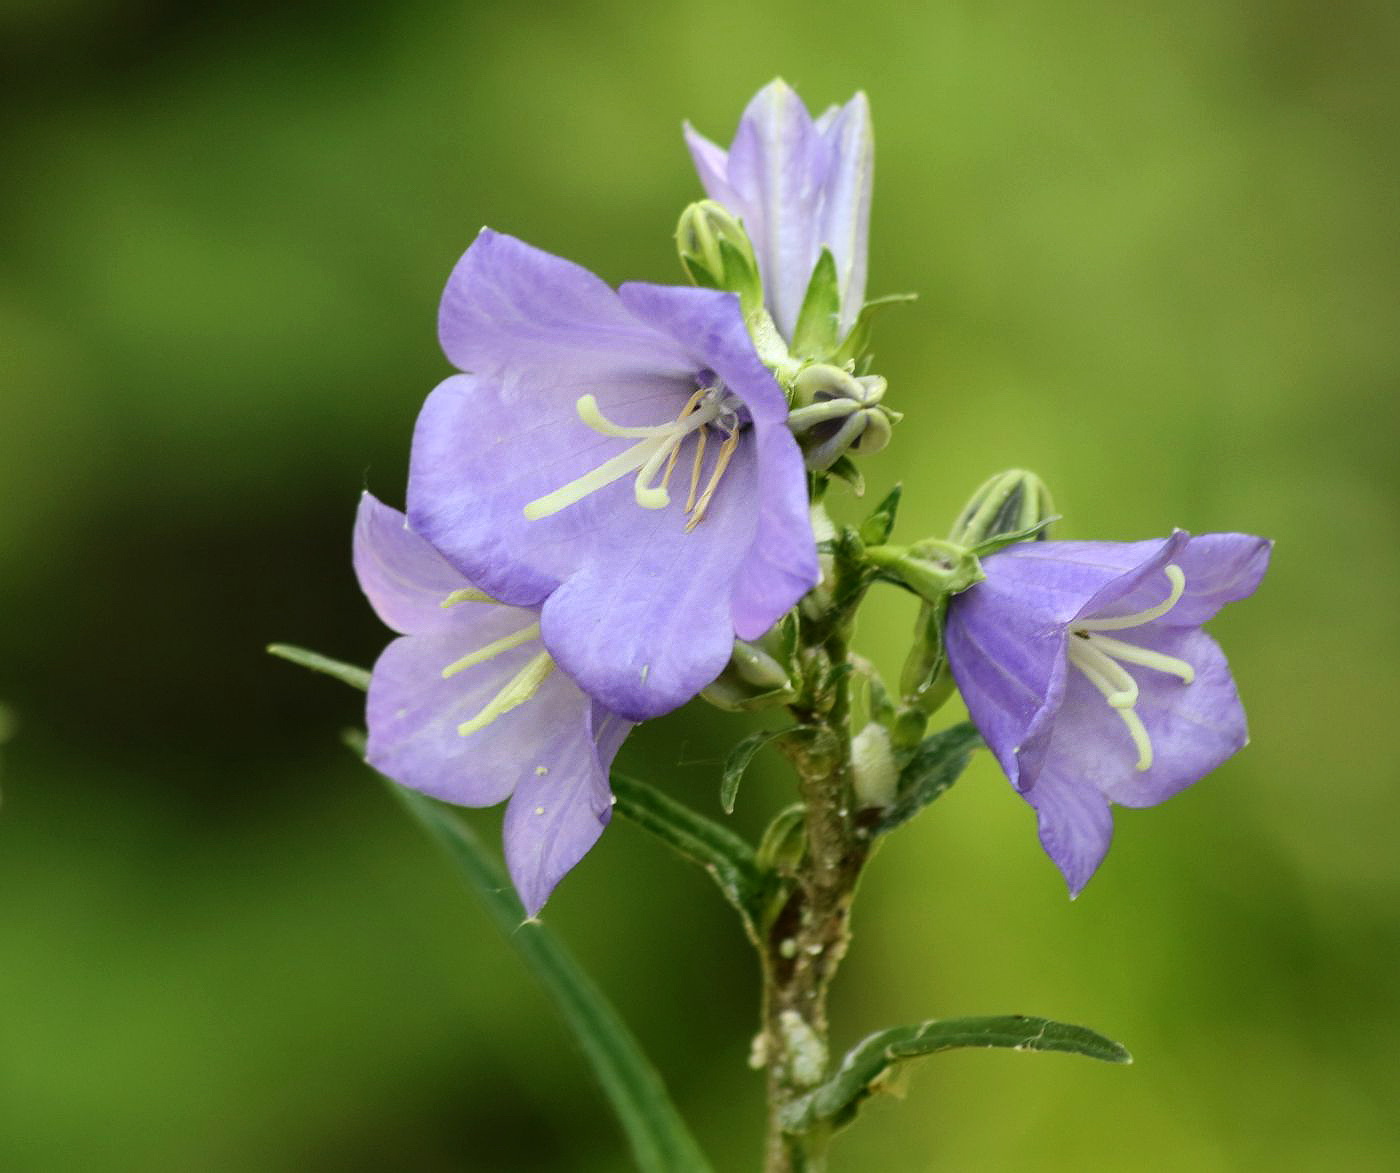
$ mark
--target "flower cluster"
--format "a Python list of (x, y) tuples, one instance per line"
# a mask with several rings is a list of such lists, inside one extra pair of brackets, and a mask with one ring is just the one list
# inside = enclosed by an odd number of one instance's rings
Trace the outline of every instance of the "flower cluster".
[[(864, 94), (814, 119), (787, 84), (775, 80), (752, 100), (727, 151), (686, 126), (685, 137), (708, 198), (688, 208), (676, 237), (691, 286), (632, 283), (614, 289), (579, 266), (484, 228), (451, 273), (441, 304), (438, 335), (455, 373), (428, 396), (414, 431), (405, 515), (365, 495), (356, 520), (354, 554), (359, 582), (382, 620), (399, 634), (374, 666), (367, 707), (369, 761), (393, 780), (449, 802), (482, 807), (509, 799), (503, 832), (508, 869), (530, 916), (597, 839), (610, 816), (609, 766), (633, 723), (665, 714), (725, 679), (724, 695), (763, 659), (762, 696), (790, 700), (789, 671), (759, 646), (823, 578), (812, 496), (856, 457), (884, 448), (898, 419), (863, 351), (873, 140)], [(1077, 892), (1104, 854), (1111, 828), (1108, 802), (1148, 806), (1190, 783), (1244, 743), (1243, 717), (1221, 654), (1198, 626), (1224, 603), (1252, 592), (1267, 562), (1267, 543), (1233, 534), (1124, 545), (1024, 541), (1001, 550), (953, 544), (972, 571), (955, 581), (927, 568), (905, 583), (940, 583), (938, 642), (976, 723), (1019, 793), (1039, 812), (1042, 842)], [(870, 567), (915, 566), (886, 549)]]

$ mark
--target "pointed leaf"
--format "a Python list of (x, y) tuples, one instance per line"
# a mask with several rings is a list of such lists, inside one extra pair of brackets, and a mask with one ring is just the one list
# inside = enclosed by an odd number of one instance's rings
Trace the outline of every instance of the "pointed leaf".
[(859, 528), (859, 536), (866, 546), (879, 546), (887, 542), (894, 527), (902, 494), (902, 484), (896, 484), (861, 524)]
[(391, 783), (391, 790), (448, 853), (471, 891), (479, 899), (495, 924), (543, 987), (579, 1043), (628, 1138), (636, 1164), (647, 1173), (703, 1173), (711, 1168), (669, 1097), (661, 1079), (618, 1014), (562, 944), (539, 921), (528, 921), (507, 877), (471, 830), (436, 801)]
[(1058, 1051), (1115, 1063), (1131, 1063), (1131, 1056), (1123, 1046), (1087, 1028), (1037, 1017), (1010, 1015), (938, 1020), (881, 1031), (868, 1037), (847, 1053), (837, 1071), (823, 1084), (789, 1105), (784, 1113), (783, 1126), (790, 1132), (805, 1131), (823, 1120), (839, 1127), (850, 1122), (861, 1104), (891, 1068), (903, 1061), (950, 1049), (970, 1047), (1004, 1048), (1020, 1051)]
[(286, 644), (273, 644), (266, 647), (268, 653), (306, 668), (332, 676), (361, 691), (367, 691), (371, 673), (366, 669), (333, 659), (309, 650)]
[(873, 834), (883, 834), (905, 823), (949, 788), (966, 768), (973, 750), (982, 747), (983, 742), (975, 727), (968, 721), (934, 733), (922, 741), (901, 770), (896, 799), (883, 813), (880, 821), (873, 829)]
[(738, 788), (744, 774), (759, 749), (791, 731), (790, 729), (760, 731), (745, 737), (731, 749), (723, 764), (720, 791), (721, 805), (727, 815), (733, 813)]
[(642, 782), (614, 772), (611, 781), (618, 812), (671, 847), (685, 858), (706, 870), (716, 882), (725, 898), (738, 910), (750, 939), (757, 941), (765, 885), (750, 845), (732, 831)]
[(805, 358), (823, 358), (835, 350), (838, 340), (840, 305), (840, 292), (835, 263), (831, 251), (823, 249), (809, 282), (793, 333), (791, 350), (794, 355)]

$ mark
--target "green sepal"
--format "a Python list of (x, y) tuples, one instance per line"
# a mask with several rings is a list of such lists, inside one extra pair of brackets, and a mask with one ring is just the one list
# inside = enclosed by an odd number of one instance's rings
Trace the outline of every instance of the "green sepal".
[[(865, 302), (853, 327), (829, 361), (836, 365), (842, 365), (849, 362), (859, 362), (864, 356), (870, 341), (873, 315), (880, 309), (886, 306), (911, 302), (917, 300), (918, 295), (914, 293), (905, 293), (884, 296)], [(866, 372), (858, 368), (856, 373), (861, 374)]]
[(907, 547), (884, 545), (869, 545), (864, 552), (865, 559), (878, 570), (882, 579), (905, 587), (930, 603), (962, 591), (985, 578), (977, 557), (970, 550), (932, 539), (926, 539)]
[(805, 827), (806, 806), (800, 802), (783, 809), (774, 817), (765, 830), (756, 853), (756, 861), (761, 872), (788, 876), (795, 872), (807, 850)]
[(540, 922), (527, 920), (508, 878), (472, 831), (444, 806), (412, 790), (390, 783), (392, 793), (448, 853), (466, 884), (486, 910), (494, 924), (546, 992), (578, 1042), (628, 1138), (637, 1167), (647, 1173), (706, 1173), (712, 1168), (669, 1097), (660, 1076), (614, 1008), (559, 940)]
[(791, 732), (790, 727), (785, 729), (760, 731), (745, 737), (730, 750), (723, 763), (720, 786), (720, 803), (726, 814), (732, 814), (739, 786), (745, 772), (759, 750), (765, 745)]
[(819, 1087), (789, 1103), (783, 1111), (782, 1125), (789, 1133), (801, 1133), (823, 1124), (835, 1129), (851, 1123), (864, 1100), (881, 1088), (896, 1065), (945, 1050), (970, 1047), (1001, 1048), (1022, 1051), (1057, 1051), (1114, 1063), (1131, 1063), (1131, 1055), (1123, 1046), (1087, 1028), (1037, 1017), (1010, 1015), (938, 1020), (884, 1030), (870, 1036), (848, 1051), (836, 1072)]
[(833, 352), (838, 344), (840, 293), (835, 263), (832, 253), (824, 248), (812, 273), (793, 332), (791, 352), (800, 358), (821, 359)]
[(753, 942), (758, 943), (765, 885), (751, 846), (734, 832), (671, 798), (651, 785), (614, 772), (610, 778), (617, 812), (665, 843), (684, 858), (704, 869), (716, 883), (725, 899), (739, 912), (746, 933)]
[(858, 533), (865, 546), (881, 546), (888, 541), (895, 524), (902, 495), (902, 484), (896, 484), (860, 525)]
[(982, 738), (972, 723), (964, 722), (930, 735), (921, 742), (901, 768), (894, 802), (882, 811), (880, 821), (870, 830), (873, 835), (888, 833), (911, 819), (948, 789), (966, 769), (973, 751), (983, 746)]
[(1062, 518), (1057, 513), (1046, 517), (1034, 524), (1013, 533), (1000, 534), (985, 540), (972, 547), (970, 552), (977, 557), (981, 558), (1017, 543), (1034, 540), (1044, 540), (1051, 525)]
[(849, 456), (844, 455), (839, 458), (823, 472), (826, 477), (840, 480), (846, 483), (856, 497), (864, 496), (865, 484), (863, 475), (856, 464)]
[(292, 645), (277, 643), (266, 646), (268, 653), (313, 671), (329, 675), (360, 691), (367, 691), (371, 674), (368, 670)]

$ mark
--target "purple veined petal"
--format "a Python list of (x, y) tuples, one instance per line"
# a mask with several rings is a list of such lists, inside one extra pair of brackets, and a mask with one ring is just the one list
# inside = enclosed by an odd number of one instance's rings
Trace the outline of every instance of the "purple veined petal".
[(739, 639), (754, 640), (769, 630), (788, 609), (820, 580), (820, 570), (812, 528), (803, 457), (793, 436), (783, 423), (757, 422), (751, 442), (756, 448), (758, 523), (749, 554), (739, 568), (731, 599), (733, 625)]
[[(561, 878), (577, 864), (598, 839), (610, 819), (612, 803), (608, 777), (614, 755), (632, 725), (608, 713), (601, 716), (602, 728), (596, 726), (588, 709), (570, 715), (570, 733), (554, 735), (548, 747), (529, 759), (535, 764), (525, 771), (507, 808), (502, 829), (507, 869), (529, 916), (536, 916)], [(580, 734), (578, 717), (584, 715)]]
[(683, 128), (685, 140), (700, 179), (708, 197), (724, 206), (742, 219), (746, 213), (740, 201), (728, 181), (728, 153), (698, 132), (687, 122)]
[(818, 215), (823, 186), (830, 171), (830, 146), (819, 133), (800, 98), (784, 81), (776, 80), (759, 91), (746, 108), (728, 155), (727, 178), (746, 214), (744, 220), (760, 264), (768, 305), (781, 335), (790, 338), (820, 251)]
[[(1046, 626), (1061, 625), (1097, 612), (1091, 610), (1102, 591), (1107, 599), (1133, 587), (1135, 573), (1148, 583), (1148, 598), (1139, 610), (1161, 600), (1170, 590), (1160, 571), (1169, 558), (1153, 563), (1164, 551), (1168, 538), (1134, 543), (1045, 541), (1019, 543), (988, 556), (982, 563), (995, 590), (998, 606), (1032, 611), (1042, 616)], [(1115, 606), (1116, 613), (1128, 614), (1132, 608)], [(982, 590), (985, 584), (980, 584), (972, 590)]]
[(821, 213), (820, 240), (832, 253), (841, 292), (840, 328), (843, 335), (852, 327), (864, 304), (868, 259), (868, 239), (874, 163), (873, 129), (867, 97), (859, 92), (843, 107), (827, 112), (816, 126), (829, 145), (832, 156)]
[(1270, 540), (1252, 535), (1235, 533), (1212, 533), (1192, 537), (1173, 559), (1185, 574), (1185, 587), (1182, 599), (1157, 623), (1172, 625), (1197, 626), (1209, 620), (1226, 604), (1247, 598), (1254, 593), (1269, 565), (1273, 544)]
[[(543, 639), (560, 666), (605, 707), (632, 720), (643, 720), (674, 709), (712, 682), (730, 658), (735, 631), (730, 599), (732, 582), (753, 547), (759, 517), (752, 506), (758, 479), (755, 446), (741, 442), (705, 519), (688, 534), (678, 505), (651, 512), (631, 506), (639, 516), (620, 531), (630, 544), (624, 549), (620, 539), (609, 552), (590, 559), (546, 600), (541, 613)], [(688, 444), (677, 463), (682, 470), (690, 460)]]
[(1113, 832), (1112, 815), (1108, 801), (1095, 789), (1079, 784), (1076, 779), (1059, 771), (1054, 764), (1047, 763), (1047, 767), (1025, 796), (1037, 813), (1039, 836), (1042, 846), (1066, 880), (1071, 898), (1078, 895), (1103, 860), (1110, 846)]
[(441, 604), (450, 593), (471, 586), (429, 543), (408, 528), (406, 516), (365, 492), (361, 497), (354, 528), (353, 551), (354, 568), (361, 587), (380, 619), (393, 630), (402, 633), (453, 629), (461, 625), (462, 612)]
[(759, 359), (743, 318), (737, 295), (711, 290), (630, 282), (618, 289), (619, 298), (637, 318), (667, 335), (676, 345), (687, 347), (692, 375), (708, 369), (718, 376), (728, 389), (743, 400), (754, 420), (786, 423), (789, 409), (783, 392), (770, 370)]
[(1076, 619), (1093, 620), (1123, 617), (1143, 613), (1165, 602), (1172, 594), (1173, 586), (1166, 569), (1168, 565), (1176, 563), (1190, 541), (1190, 534), (1176, 529), (1168, 538), (1156, 543), (1132, 543), (1133, 548), (1145, 546), (1143, 560), (1124, 573), (1106, 583), (1085, 602)]
[(366, 708), (368, 738), (366, 758), (375, 768), (398, 783), (440, 799), (464, 806), (490, 806), (505, 799), (537, 761), (524, 762), (526, 756), (561, 750), (574, 727), (583, 728), (589, 704), (578, 688), (555, 670), (530, 700), (466, 737), (458, 727), (475, 716), (543, 647), (537, 639), (444, 679), (443, 670), (470, 653), (526, 627), (535, 617), (516, 608), (462, 603), (461, 608), (480, 607), (482, 612), (465, 631), (404, 636), (392, 642), (373, 667)]
[[(525, 505), (565, 486), (624, 450), (628, 442), (593, 432), (577, 415), (577, 394), (538, 395), (527, 406), (511, 402), (511, 379), (459, 375), (448, 379), (430, 394), (416, 424), (409, 474), (409, 521), (468, 577), (495, 598), (521, 605), (539, 605), (580, 562), (613, 556), (615, 543), (636, 540), (656, 522), (635, 501), (633, 478), (627, 477), (550, 516), (531, 521), (524, 514)], [(675, 418), (694, 388), (694, 379), (676, 382), (662, 378), (628, 387), (598, 388), (596, 396), (605, 415), (622, 423), (659, 423)]]
[[(1188, 685), (1172, 675), (1128, 665), (1141, 693), (1135, 708), (1149, 734), (1153, 749), (1153, 765), (1146, 771), (1137, 771), (1130, 742), (1126, 752), (1129, 769), (1092, 776), (1099, 789), (1115, 802), (1128, 807), (1155, 806), (1204, 777), (1248, 744), (1248, 735), (1245, 714), (1224, 653), (1213, 638), (1201, 630), (1156, 624), (1130, 632), (1130, 640), (1138, 646), (1186, 661), (1195, 670), (1194, 680)], [(1115, 715), (1109, 717), (1121, 727), (1116, 731), (1126, 743), (1128, 739)]]
[(439, 315), (439, 336), (447, 357), (461, 370), (483, 374), (506, 372), (523, 384), (512, 392), (527, 396), (554, 388), (571, 404), (583, 390), (664, 376), (683, 377), (692, 372), (683, 351), (669, 338), (655, 332), (629, 314), (611, 287), (586, 269), (506, 235), (484, 228), (453, 270), (444, 292)]

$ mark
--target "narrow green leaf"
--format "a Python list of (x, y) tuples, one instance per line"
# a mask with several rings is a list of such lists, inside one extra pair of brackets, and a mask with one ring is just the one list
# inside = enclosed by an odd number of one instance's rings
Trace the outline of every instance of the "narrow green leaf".
[(873, 317), (876, 311), (888, 305), (907, 303), (917, 300), (917, 293), (903, 293), (883, 296), (866, 302), (851, 330), (835, 354), (829, 361), (836, 365), (842, 365), (849, 361), (860, 360), (869, 346)]
[(980, 736), (972, 723), (964, 722), (930, 735), (921, 742), (901, 770), (896, 799), (885, 811), (873, 830), (876, 835), (886, 833), (905, 823), (949, 788), (967, 767), (972, 751), (984, 745)]
[(788, 733), (790, 729), (760, 731), (745, 737), (734, 746), (726, 757), (722, 769), (720, 792), (721, 805), (727, 815), (733, 813), (738, 789), (743, 776), (758, 751), (765, 745)]
[(653, 786), (614, 772), (611, 781), (618, 812), (709, 873), (728, 902), (740, 913), (746, 932), (756, 942), (765, 886), (751, 845), (727, 828), (669, 797)]
[(879, 546), (887, 542), (894, 527), (902, 494), (902, 484), (896, 484), (861, 524), (859, 528), (859, 535), (865, 546)]
[(803, 358), (824, 358), (835, 350), (838, 340), (840, 293), (834, 258), (829, 249), (823, 249), (809, 282), (793, 332), (792, 353)]
[(843, 455), (825, 471), (827, 476), (845, 481), (855, 496), (863, 496), (865, 489), (865, 484), (863, 475), (848, 455)]
[(470, 829), (431, 799), (393, 783), (390, 788), (412, 814), (447, 851), (471, 891), (481, 902), (497, 927), (546, 991), (579, 1043), (628, 1137), (637, 1166), (646, 1173), (708, 1173), (711, 1167), (668, 1096), (661, 1079), (618, 1014), (561, 943), (540, 922), (527, 920), (506, 876)]
[(850, 1122), (863, 1100), (877, 1090), (878, 1082), (898, 1063), (950, 1049), (972, 1047), (1003, 1048), (1021, 1051), (1059, 1051), (1113, 1063), (1131, 1063), (1131, 1056), (1123, 1046), (1087, 1028), (1037, 1017), (1010, 1015), (939, 1020), (888, 1029), (870, 1036), (849, 1051), (836, 1072), (822, 1085), (790, 1104), (784, 1115), (784, 1127), (791, 1132), (805, 1131), (822, 1120), (840, 1126)]
[(281, 643), (269, 645), (266, 649), (268, 653), (311, 670), (327, 674), (361, 691), (367, 691), (371, 673), (366, 669), (333, 659), (312, 651), (291, 645)]

